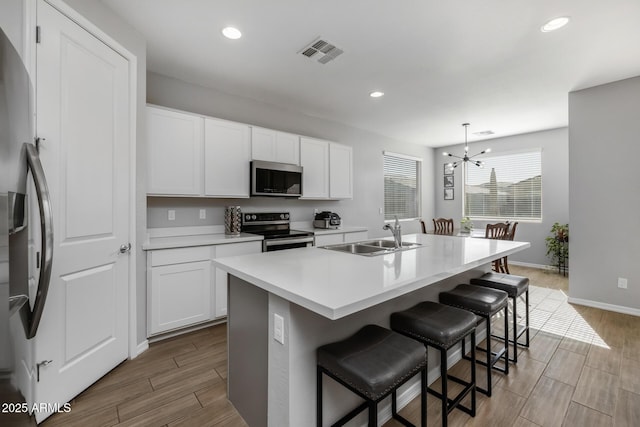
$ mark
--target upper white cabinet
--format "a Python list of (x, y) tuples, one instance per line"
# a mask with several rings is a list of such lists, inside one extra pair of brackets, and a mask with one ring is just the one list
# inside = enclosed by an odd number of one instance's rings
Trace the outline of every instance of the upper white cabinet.
[(258, 160), (294, 164), (303, 166), (303, 199), (353, 199), (353, 152), (352, 147), (324, 140), (305, 137), (278, 131), (225, 120), (206, 117), (148, 105), (147, 109), (148, 161), (148, 194), (162, 196), (188, 196), (234, 198), (248, 198), (250, 194), (250, 160)]
[(312, 138), (300, 137), (300, 163), (303, 168), (303, 199), (348, 199), (353, 197), (353, 152), (352, 147), (332, 142)]
[(197, 196), (202, 194), (203, 190), (202, 170), (203, 132), (204, 121), (202, 117), (148, 106), (147, 110), (148, 164), (148, 188), (147, 193), (161, 195), (190, 195)]
[(249, 197), (249, 187), (251, 150), (250, 145), (250, 127), (244, 124), (211, 118), (205, 118), (205, 174), (205, 195), (212, 197)]
[(335, 143), (329, 143), (329, 197), (337, 199), (349, 199), (353, 198), (353, 151), (352, 147)]
[(300, 164), (303, 168), (303, 193), (302, 198), (310, 199), (327, 199), (329, 195), (329, 142), (322, 140), (304, 137), (300, 137)]
[(286, 163), (300, 165), (300, 147), (299, 136), (292, 134), (273, 130), (259, 127), (251, 127), (251, 156), (252, 160), (259, 160)]

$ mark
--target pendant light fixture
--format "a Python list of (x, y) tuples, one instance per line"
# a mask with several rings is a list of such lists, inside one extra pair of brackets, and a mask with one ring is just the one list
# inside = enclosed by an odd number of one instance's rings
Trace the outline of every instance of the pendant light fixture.
[(460, 159), (446, 165), (451, 168), (456, 168), (459, 164), (469, 162), (479, 167), (483, 167), (483, 162), (478, 160), (473, 160), (474, 157), (490, 152), (492, 149), (488, 148), (479, 153), (472, 156), (468, 156), (469, 146), (468, 148), (467, 134), (469, 123), (463, 123), (462, 125), (465, 129), (465, 142), (464, 153), (463, 157), (458, 156), (447, 152), (443, 152), (443, 156), (456, 157), (454, 158)]

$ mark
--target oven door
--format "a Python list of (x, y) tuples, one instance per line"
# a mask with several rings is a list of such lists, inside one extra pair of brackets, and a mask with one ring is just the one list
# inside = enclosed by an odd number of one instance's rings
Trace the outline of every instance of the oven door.
[(314, 236), (305, 236), (307, 237), (285, 238), (271, 239), (267, 239), (263, 240), (263, 247), (262, 251), (265, 252), (275, 251), (288, 249), (308, 247), (309, 246), (313, 246), (314, 242)]

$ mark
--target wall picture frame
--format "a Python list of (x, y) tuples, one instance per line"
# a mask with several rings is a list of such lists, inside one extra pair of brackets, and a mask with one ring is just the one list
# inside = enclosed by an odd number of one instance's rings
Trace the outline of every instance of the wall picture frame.
[(445, 163), (444, 165), (443, 163), (443, 172), (445, 176), (452, 175), (454, 174), (454, 170), (452, 166), (451, 168), (449, 165), (449, 163)]
[(452, 175), (444, 175), (444, 187), (454, 187), (454, 176)]
[(454, 200), (454, 188), (449, 187), (445, 187), (447, 188), (444, 188), (444, 200)]

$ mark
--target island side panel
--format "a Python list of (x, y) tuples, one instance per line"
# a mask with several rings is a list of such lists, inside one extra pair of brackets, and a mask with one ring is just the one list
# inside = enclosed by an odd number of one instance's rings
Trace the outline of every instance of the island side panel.
[(269, 335), (268, 308), (268, 292), (258, 288), (232, 275), (229, 275), (228, 296), (228, 384), (227, 389), (228, 397), (248, 425), (255, 427), (267, 426), (268, 378), (268, 339)]

